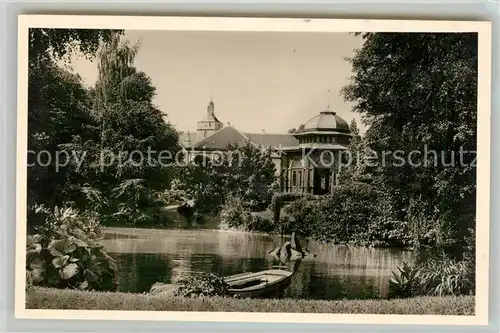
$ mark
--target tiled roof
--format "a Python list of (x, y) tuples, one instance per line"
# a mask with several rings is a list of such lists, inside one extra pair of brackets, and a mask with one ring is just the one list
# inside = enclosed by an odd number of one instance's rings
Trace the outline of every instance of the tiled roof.
[(197, 149), (203, 149), (222, 150), (227, 149), (230, 144), (235, 145), (244, 145), (248, 139), (244, 135), (233, 127), (227, 126), (219, 130), (207, 137), (193, 144), (190, 148)]
[(235, 128), (230, 126), (226, 126), (211, 135), (193, 144), (190, 148), (195, 149), (225, 150), (230, 144), (235, 145), (243, 145), (249, 141), (258, 146), (270, 147), (278, 149), (281, 148), (298, 145), (298, 140), (293, 135), (287, 134), (277, 134), (255, 133), (242, 133)]
[(292, 135), (288, 134), (278, 134), (256, 133), (245, 133), (245, 135), (250, 141), (259, 146), (271, 147), (279, 149), (280, 148), (297, 145), (299, 143), (297, 139)]
[(321, 149), (330, 150), (342, 150), (347, 149), (348, 146), (346, 145), (334, 143), (311, 143), (307, 144), (304, 144), (292, 146), (284, 147), (284, 151), (290, 150), (311, 149), (317, 149), (317, 150)]

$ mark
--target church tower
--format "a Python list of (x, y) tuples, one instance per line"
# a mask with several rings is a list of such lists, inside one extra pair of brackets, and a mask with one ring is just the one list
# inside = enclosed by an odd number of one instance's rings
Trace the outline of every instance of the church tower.
[(219, 121), (215, 115), (215, 108), (214, 104), (211, 99), (207, 107), (207, 111), (205, 115), (201, 120), (197, 122), (197, 141), (199, 141), (214, 133), (219, 130), (223, 127), (223, 123)]

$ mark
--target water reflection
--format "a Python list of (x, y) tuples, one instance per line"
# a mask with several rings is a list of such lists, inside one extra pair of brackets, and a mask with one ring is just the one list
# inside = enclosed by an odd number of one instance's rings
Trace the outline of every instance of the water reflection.
[[(281, 263), (266, 253), (280, 243), (280, 236), (275, 236), (229, 232), (221, 232), (213, 230), (156, 230), (125, 228), (110, 228), (105, 231), (107, 236), (101, 242), (118, 261), (120, 266), (120, 290), (127, 292), (141, 292), (148, 291), (151, 285), (158, 281), (172, 282), (185, 272), (195, 271), (212, 272), (222, 276), (274, 268)], [(304, 245), (317, 257), (303, 259), (290, 285), (285, 291), (285, 297), (322, 299), (357, 298), (373, 298), (387, 296), (388, 282), (391, 272), (404, 261), (411, 260), (412, 252), (383, 249), (374, 249), (328, 245), (310, 241)]]

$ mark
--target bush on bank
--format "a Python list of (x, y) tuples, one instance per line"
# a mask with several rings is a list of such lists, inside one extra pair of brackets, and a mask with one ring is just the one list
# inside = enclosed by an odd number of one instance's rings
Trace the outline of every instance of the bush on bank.
[(475, 292), (475, 260), (474, 243), (475, 233), (471, 231), (471, 236), (466, 239), (466, 245), (464, 258), (461, 261), (451, 257), (444, 252), (438, 253), (431, 253), (427, 258), (417, 259), (413, 262), (409, 264), (405, 263), (394, 272), (389, 282), (389, 297), (396, 298), (412, 297), (422, 295), (437, 296), (460, 295), (473, 295)]
[(83, 290), (116, 290), (116, 277), (118, 266), (115, 260), (106, 253), (106, 249), (96, 242), (101, 233), (99, 220), (95, 217), (82, 214), (71, 208), (65, 208), (50, 210), (41, 205), (30, 210), (29, 216), (38, 222), (32, 234), (27, 237), (26, 258), (26, 273), (27, 285), (61, 288), (77, 288)]
[(343, 185), (337, 186), (330, 195), (319, 197), (305, 196), (292, 202), (285, 209), (288, 221), (282, 221), (293, 231), (320, 241), (367, 246), (411, 246), (417, 253), (418, 260), (411, 264), (404, 264), (395, 271), (390, 282), (390, 297), (395, 298), (413, 297), (423, 295), (439, 296), (452, 295), (468, 295), (474, 292), (475, 284), (475, 242), (474, 230), (470, 230), (464, 242), (464, 255), (462, 259), (453, 258), (447, 250), (448, 244), (453, 241), (453, 234), (438, 220), (431, 219), (420, 207), (418, 200), (414, 200), (406, 212), (406, 219), (396, 219), (390, 200), (384, 192), (369, 184), (348, 182)]
[(270, 216), (266, 216), (266, 214), (256, 214), (251, 212), (246, 206), (242, 199), (238, 197), (229, 197), (221, 210), (219, 217), (219, 228), (223, 230), (232, 229), (246, 231), (271, 232), (276, 231), (276, 225)]
[(174, 282), (170, 284), (160, 282), (154, 283), (150, 290), (150, 295), (156, 295), (161, 294), (167, 297), (177, 296), (194, 298), (197, 297), (213, 297), (215, 296), (224, 297), (229, 295), (229, 286), (223, 278), (212, 273), (205, 273), (201, 272), (193, 275), (186, 275), (181, 277)]
[(353, 182), (342, 185), (336, 186), (331, 194), (319, 197), (305, 196), (292, 202), (285, 210), (290, 220), (290, 229), (304, 235), (319, 240), (329, 241), (335, 243), (345, 243), (366, 246), (399, 246), (407, 242), (404, 231), (405, 224), (395, 219), (392, 214), (390, 205), (383, 193), (371, 185)]

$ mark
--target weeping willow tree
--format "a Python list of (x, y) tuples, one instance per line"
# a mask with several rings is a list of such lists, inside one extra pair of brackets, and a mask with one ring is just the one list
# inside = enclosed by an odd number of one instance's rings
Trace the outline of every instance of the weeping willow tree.
[[(133, 75), (138, 73), (133, 65), (139, 48), (138, 44), (131, 45), (129, 41), (122, 41), (120, 35), (115, 34), (109, 43), (103, 44), (98, 54), (98, 79), (95, 91), (96, 95), (95, 102), (96, 111), (103, 112), (107, 106), (127, 99), (126, 83), (126, 79)], [(149, 86), (151, 93), (150, 98), (154, 91), (154, 86)]]
[(95, 151), (93, 167), (94, 178), (92, 188), (86, 188), (86, 193), (90, 193), (89, 200), (105, 201), (105, 203), (99, 202), (108, 221), (131, 224), (152, 223), (158, 213), (154, 198), (158, 192), (168, 188), (172, 178), (174, 157), (180, 150), (178, 143), (178, 134), (171, 125), (164, 120), (165, 115), (154, 105), (153, 101), (156, 91), (149, 77), (134, 66), (134, 61), (140, 47), (122, 40), (120, 35), (115, 35), (110, 42), (101, 47), (98, 54), (98, 78), (94, 90), (94, 115), (100, 127), (100, 137), (99, 148)]

